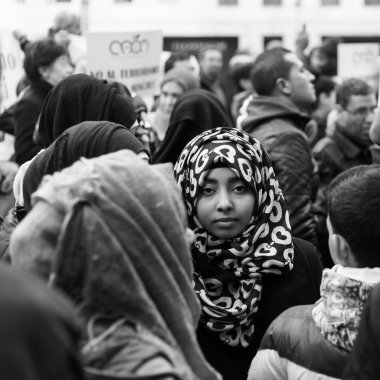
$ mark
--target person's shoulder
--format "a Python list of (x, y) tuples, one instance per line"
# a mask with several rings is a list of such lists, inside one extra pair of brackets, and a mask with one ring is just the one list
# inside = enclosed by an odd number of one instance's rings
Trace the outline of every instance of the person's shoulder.
[(303, 239), (299, 238), (293, 237), (294, 253), (294, 271), (299, 272), (300, 270), (308, 272), (310, 275), (310, 279), (319, 286), (321, 280), (322, 274), (322, 265), (318, 251), (315, 245)]
[(44, 100), (45, 99), (41, 98), (39, 94), (34, 91), (31, 87), (27, 87), (24, 91), (25, 92), (21, 93), (15, 105), (15, 115), (16, 115), (24, 110), (37, 109), (36, 107), (38, 107), (38, 111), (39, 113), (41, 107)]
[(327, 152), (339, 150), (339, 148), (332, 136), (325, 136), (317, 142), (314, 146), (312, 150), (313, 156), (318, 157)]
[(260, 349), (272, 349), (277, 351), (280, 357), (288, 359), (288, 360), (309, 370), (329, 376), (340, 378), (342, 374), (348, 356), (347, 352), (338, 348), (327, 341), (316, 326), (312, 316), (312, 310), (315, 304), (291, 307), (282, 313), (269, 327), (263, 339)]
[(293, 237), (293, 243), (296, 257), (301, 257), (309, 261), (317, 261), (318, 263), (319, 257), (317, 249), (314, 244), (311, 243), (303, 239), (295, 237)]

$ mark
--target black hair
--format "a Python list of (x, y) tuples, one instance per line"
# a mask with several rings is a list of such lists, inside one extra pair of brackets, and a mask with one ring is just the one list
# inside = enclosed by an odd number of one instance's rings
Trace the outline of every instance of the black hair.
[(242, 79), (250, 79), (251, 72), (253, 68), (253, 62), (249, 63), (239, 64), (234, 67), (230, 69), (230, 75), (233, 83), (239, 91), (243, 91), (244, 89), (240, 87), (239, 81)]
[(360, 165), (347, 170), (339, 174), (331, 183), (327, 190), (328, 213), (334, 233), (341, 235), (348, 243), (355, 257), (356, 261), (360, 267), (380, 267), (380, 194), (379, 190), (380, 186), (380, 165)]
[(337, 91), (337, 103), (343, 107), (341, 108), (346, 108), (350, 100), (351, 96), (356, 95), (360, 95), (364, 96), (369, 95), (374, 93), (372, 87), (365, 81), (361, 79), (357, 78), (351, 78), (346, 80), (338, 86)]
[(23, 65), (26, 74), (28, 78), (31, 82), (35, 82), (37, 80), (41, 77), (39, 70), (39, 68), (48, 66), (52, 64), (56, 59), (63, 55), (67, 55), (68, 54), (66, 49), (63, 45), (59, 44), (50, 38), (46, 38), (30, 43), (25, 50), (25, 56)]
[(175, 62), (180, 61), (190, 60), (190, 53), (186, 52), (172, 52), (170, 56), (166, 61), (164, 67), (164, 74), (175, 67)]
[(275, 87), (277, 78), (282, 78), (287, 79), (289, 75), (290, 70), (294, 63), (286, 61), (284, 57), (292, 51), (284, 48), (275, 48), (264, 51), (256, 59), (251, 74), (251, 80), (257, 94), (267, 96), (271, 95)]
[(337, 85), (335, 81), (328, 76), (323, 76), (323, 75), (318, 77), (314, 83), (315, 90), (317, 99), (318, 99), (320, 94), (324, 93), (328, 95), (330, 94), (336, 89)]

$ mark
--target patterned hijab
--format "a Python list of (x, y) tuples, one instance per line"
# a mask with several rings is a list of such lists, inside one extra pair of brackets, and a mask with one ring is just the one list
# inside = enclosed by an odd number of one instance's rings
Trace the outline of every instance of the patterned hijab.
[[(184, 195), (190, 226), (194, 230), (195, 238), (192, 249), (194, 264), (194, 276), (195, 290), (202, 304), (201, 322), (210, 330), (218, 334), (220, 339), (229, 345), (247, 347), (254, 332), (254, 318), (257, 311), (261, 293), (263, 275), (268, 273), (280, 275), (292, 269), (294, 253), (288, 212), (282, 192), (275, 177), (269, 157), (258, 141), (243, 132), (233, 129), (217, 128), (205, 132), (193, 139), (184, 149), (174, 168), (175, 175)], [(209, 234), (197, 219), (196, 210), (197, 201), (208, 173), (212, 169), (220, 166), (229, 168), (252, 189), (256, 200), (252, 217), (241, 234), (231, 239), (220, 239)]]

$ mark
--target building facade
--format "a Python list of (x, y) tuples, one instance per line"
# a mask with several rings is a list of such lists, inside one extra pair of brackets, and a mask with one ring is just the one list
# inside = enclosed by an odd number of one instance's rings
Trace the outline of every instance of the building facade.
[(82, 14), (84, 24), (89, 31), (155, 30), (160, 29), (165, 37), (233, 37), (238, 39), (239, 48), (260, 52), (270, 39), (281, 39), (286, 47), (293, 49), (296, 35), (304, 25), (309, 34), (311, 46), (318, 45), (325, 36), (343, 36), (347, 42), (360, 41), (380, 41), (380, 0), (1, 0), (0, 13), (8, 16), (1, 19), (9, 21), (7, 27), (23, 30), (30, 35), (42, 35), (51, 24), (55, 14), (62, 9), (69, 9)]

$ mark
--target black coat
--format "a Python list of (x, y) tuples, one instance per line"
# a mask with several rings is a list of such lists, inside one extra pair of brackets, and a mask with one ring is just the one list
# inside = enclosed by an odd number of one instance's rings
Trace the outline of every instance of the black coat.
[(50, 84), (42, 80), (37, 80), (27, 89), (22, 97), (16, 104), (14, 113), (15, 123), (15, 156), (16, 162), (20, 165), (34, 157), (42, 147), (34, 142), (33, 137), (34, 130), (46, 97), (52, 87)]

